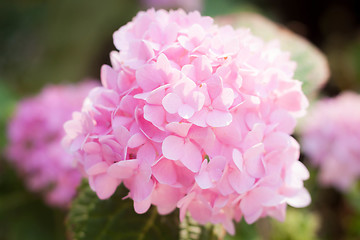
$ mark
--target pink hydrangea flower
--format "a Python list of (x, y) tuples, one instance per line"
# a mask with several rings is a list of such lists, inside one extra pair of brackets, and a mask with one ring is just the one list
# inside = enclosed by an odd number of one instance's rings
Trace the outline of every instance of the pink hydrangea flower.
[(142, 0), (143, 4), (148, 7), (163, 8), (182, 8), (188, 11), (193, 10), (199, 10), (201, 9), (203, 4), (203, 0)]
[(261, 217), (269, 215), (281, 220), (285, 217), (286, 204), (301, 208), (309, 203), (310, 197), (302, 182), (309, 177), (308, 171), (299, 161), (299, 144), (289, 135), (293, 132), (297, 117), (303, 114), (308, 103), (301, 89), (301, 83), (293, 78), (295, 63), (290, 61), (288, 53), (282, 52), (276, 43), (265, 43), (245, 29), (234, 30), (231, 26), (217, 27), (210, 17), (203, 17), (197, 12), (186, 13), (181, 10), (167, 12), (163, 10), (156, 11), (152, 9), (139, 14), (129, 23), (114, 33), (114, 43), (117, 50), (110, 54), (112, 67), (104, 65), (101, 70), (101, 79), (103, 86), (92, 91), (85, 102), (82, 112), (74, 113), (73, 120), (64, 124), (67, 134), (63, 143), (80, 156), (79, 164), (87, 175), (91, 187), (102, 200), (110, 197), (122, 182), (129, 190), (128, 197), (133, 199), (136, 212), (141, 213), (146, 212), (152, 203), (162, 215), (168, 213), (178, 207), (183, 218), (188, 211), (197, 222), (222, 223), (229, 233), (234, 233), (233, 220), (239, 221), (242, 215), (249, 224)]
[(8, 136), (9, 144), (7, 149), (8, 157), (15, 166), (20, 174), (25, 178), (25, 182), (30, 190), (44, 193), (46, 201), (53, 206), (66, 207), (75, 195), (77, 187), (81, 179), (81, 173), (76, 169), (74, 160), (72, 155), (67, 152), (61, 145), (61, 140), (64, 136), (63, 124), (72, 117), (72, 111), (80, 110), (84, 99), (92, 88), (96, 86), (95, 82), (88, 81), (78, 85), (50, 86), (46, 87), (39, 95), (22, 100), (18, 105), (15, 113), (8, 126)]
[(311, 162), (320, 169), (319, 180), (322, 184), (334, 186), (340, 190), (344, 191), (350, 188), (354, 181), (358, 179), (360, 175), (360, 112), (356, 107), (360, 102), (360, 95), (352, 92), (345, 92), (334, 98), (329, 98), (321, 100), (313, 106), (308, 117), (304, 121), (302, 128), (302, 142), (303, 150), (309, 158)]

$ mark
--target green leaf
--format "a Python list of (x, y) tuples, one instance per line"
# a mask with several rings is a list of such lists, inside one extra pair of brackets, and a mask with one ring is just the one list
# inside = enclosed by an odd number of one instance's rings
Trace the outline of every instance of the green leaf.
[(216, 18), (217, 23), (221, 25), (229, 24), (236, 28), (241, 27), (250, 28), (253, 34), (264, 39), (266, 41), (278, 39), (281, 45), (281, 50), (288, 51), (291, 53), (291, 59), (297, 63), (297, 67), (294, 78), (303, 82), (303, 90), (308, 97), (315, 97), (320, 88), (325, 84), (328, 79), (330, 74), (327, 60), (325, 57), (317, 48), (304, 38), (294, 33), (282, 26), (273, 22), (270, 20), (256, 13), (244, 12), (240, 12), (240, 13), (228, 15)]
[(68, 217), (67, 226), (74, 240), (89, 240), (114, 239), (118, 240), (125, 239), (148, 240), (158, 239), (156, 240), (179, 239), (179, 224), (177, 212), (166, 216), (162, 216), (157, 213), (157, 209), (153, 206), (146, 214), (138, 214), (133, 211), (133, 201), (129, 199), (122, 200), (128, 192), (122, 184), (110, 199), (104, 200), (99, 200), (95, 193), (89, 188), (87, 183), (83, 183), (80, 188), (78, 197), (74, 200)]

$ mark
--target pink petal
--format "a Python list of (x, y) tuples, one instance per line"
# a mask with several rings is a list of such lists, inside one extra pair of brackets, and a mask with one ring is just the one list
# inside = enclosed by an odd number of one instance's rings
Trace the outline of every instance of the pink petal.
[(232, 121), (232, 115), (228, 112), (221, 111), (217, 110), (212, 110), (207, 114), (206, 121), (209, 126), (216, 127), (224, 127), (229, 125)]
[(154, 90), (162, 84), (161, 81), (157, 80), (160, 78), (154, 78), (154, 76), (157, 76), (159, 72), (155, 67), (155, 64), (145, 64), (136, 71), (136, 80), (139, 85), (145, 92)]
[(109, 66), (107, 65), (103, 65), (101, 68), (101, 82), (104, 87), (108, 89), (116, 89), (117, 83), (118, 73)]
[(188, 120), (191, 122), (196, 125), (200, 127), (207, 127), (206, 120), (208, 114), (208, 110), (203, 108), (203, 109), (198, 112), (194, 112), (196, 113)]
[(94, 177), (94, 181), (93, 185), (96, 192), (96, 193), (100, 199), (106, 199), (110, 197), (115, 191), (119, 183), (119, 180), (107, 174), (101, 174)]
[(191, 215), (193, 219), (197, 221), (201, 224), (206, 224), (209, 220), (211, 218), (212, 212), (210, 208), (203, 203), (198, 201), (194, 201), (190, 203), (188, 208)]
[(282, 132), (274, 132), (267, 135), (264, 140), (265, 151), (270, 152), (272, 151), (286, 149), (290, 144), (290, 137), (289, 135)]
[(149, 105), (145, 105), (143, 109), (144, 109), (144, 118), (149, 121), (155, 126), (161, 129), (165, 121), (165, 113), (164, 109), (160, 106)]
[(200, 169), (201, 164), (203, 159), (201, 154), (200, 151), (196, 145), (190, 142), (186, 142), (183, 148), (184, 153), (180, 160), (185, 166), (186, 167), (193, 172), (198, 172)]
[(168, 93), (162, 100), (162, 104), (166, 111), (172, 114), (174, 114), (178, 112), (178, 110), (182, 104), (182, 100), (181, 99), (177, 94), (173, 93)]
[(238, 149), (234, 149), (232, 154), (233, 160), (233, 161), (237, 167), (240, 171), (243, 171), (243, 167), (244, 161), (241, 153)]
[(166, 137), (163, 142), (162, 145), (162, 151), (164, 156), (169, 159), (174, 160), (178, 160), (183, 157), (184, 153), (184, 139), (180, 138), (176, 136), (171, 135), (167, 137)]
[(172, 185), (176, 183), (177, 179), (177, 175), (175, 167), (173, 161), (162, 158), (164, 159), (159, 160), (152, 168), (152, 173), (154, 176), (160, 183), (168, 185)]
[(207, 168), (209, 173), (212, 180), (217, 182), (222, 177), (227, 161), (225, 157), (221, 156), (217, 156), (215, 157), (210, 159), (210, 161)]
[(148, 197), (148, 198), (142, 201), (134, 201), (134, 209), (136, 213), (141, 214), (145, 213), (150, 208), (151, 204), (151, 197)]
[(146, 142), (146, 138), (143, 134), (139, 133), (135, 133), (137, 134), (132, 135), (128, 141), (128, 147), (131, 148), (136, 148), (140, 146)]
[(244, 193), (248, 191), (253, 187), (255, 182), (255, 178), (252, 177), (245, 172), (235, 171), (237, 170), (233, 171), (228, 175), (229, 182), (232, 187), (236, 192), (240, 194)]
[(255, 123), (253, 126), (252, 130), (246, 135), (243, 141), (244, 143), (243, 145), (245, 149), (246, 150), (255, 145), (263, 141), (264, 133), (266, 127), (265, 124), (261, 123)]
[(95, 142), (87, 142), (89, 143), (85, 143), (84, 146), (83, 150), (88, 154), (95, 154), (100, 153), (101, 149), (99, 144)]
[(198, 111), (201, 110), (204, 105), (205, 101), (205, 95), (201, 92), (197, 91), (193, 91), (190, 96), (191, 97), (186, 100), (186, 103), (193, 107), (196, 110), (194, 111)]
[(133, 160), (126, 160), (120, 161), (109, 166), (108, 171), (107, 169), (108, 174), (115, 178), (121, 179), (125, 179), (131, 177), (135, 172), (139, 165), (139, 160), (135, 159), (131, 159)]
[(175, 122), (170, 122), (172, 123), (167, 124), (165, 128), (165, 129), (178, 135), (182, 137), (186, 137), (188, 134), (189, 130), (192, 125), (191, 123)]
[(212, 106), (217, 109), (225, 111), (230, 108), (233, 103), (234, 99), (234, 93), (232, 89), (230, 88), (224, 88), (220, 95), (216, 98), (213, 101)]
[(96, 175), (106, 172), (109, 166), (106, 162), (99, 162), (86, 169), (86, 174), (91, 175)]
[(137, 153), (137, 159), (138, 159), (143, 162), (143, 161), (147, 163), (147, 164), (151, 166), (155, 162), (156, 158), (156, 152), (154, 148), (151, 143), (147, 143), (140, 147)]
[(177, 204), (178, 201), (182, 198), (183, 194), (182, 194), (180, 189), (161, 184), (157, 184), (157, 185), (152, 195), (152, 203), (157, 206), (157, 211), (158, 209), (159, 214), (167, 214), (171, 212), (176, 208)]
[(196, 182), (201, 189), (207, 189), (213, 187), (213, 183), (210, 177), (210, 175), (206, 168), (207, 168), (207, 163), (208, 162), (204, 161), (201, 166), (199, 173), (195, 178)]
[(134, 176), (131, 186), (130, 191), (130, 193), (134, 201), (135, 202), (142, 201), (149, 197), (154, 187), (154, 183), (152, 179), (148, 179), (148, 177), (140, 172), (140, 173)]
[(294, 130), (296, 123), (296, 119), (292, 116), (291, 116), (289, 112), (283, 109), (279, 109), (275, 111), (270, 115), (270, 119), (271, 123), (275, 123), (278, 124), (277, 130), (284, 132), (288, 134), (291, 134)]
[(179, 107), (178, 112), (178, 113), (182, 118), (187, 119), (191, 118), (195, 112), (195, 110), (190, 106), (186, 104), (183, 104)]
[(119, 142), (122, 147), (125, 147), (127, 144), (130, 137), (130, 133), (129, 132), (124, 126), (116, 124), (116, 120), (114, 118), (113, 123), (113, 134), (118, 142)]
[(258, 178), (263, 176), (265, 172), (264, 165), (263, 165), (261, 156), (264, 151), (264, 147), (262, 143), (260, 143), (245, 151), (244, 155), (246, 170), (251, 176)]
[(304, 188), (300, 190), (296, 196), (286, 198), (286, 202), (291, 206), (298, 208), (300, 208), (305, 207), (309, 205), (311, 201), (311, 197), (308, 191)]

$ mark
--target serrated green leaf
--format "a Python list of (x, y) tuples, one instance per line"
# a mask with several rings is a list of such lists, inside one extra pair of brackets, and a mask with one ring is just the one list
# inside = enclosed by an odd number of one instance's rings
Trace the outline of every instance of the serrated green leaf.
[(221, 25), (229, 24), (236, 28), (241, 27), (250, 28), (253, 34), (264, 39), (266, 41), (278, 39), (282, 50), (291, 52), (291, 59), (297, 63), (297, 66), (294, 78), (303, 82), (303, 90), (308, 97), (315, 97), (320, 88), (325, 84), (329, 77), (330, 73), (328, 63), (325, 57), (317, 48), (304, 38), (260, 15), (255, 13), (245, 12), (242, 12), (216, 18), (216, 22)]
[(148, 240), (158, 239), (156, 240), (178, 239), (179, 228), (178, 214), (174, 213), (166, 216), (162, 216), (157, 213), (157, 209), (153, 207), (145, 214), (138, 214), (134, 212), (132, 199), (121, 199), (126, 196), (128, 191), (121, 185), (116, 192), (110, 199), (104, 200), (99, 200), (95, 193), (89, 188), (87, 183), (83, 183), (79, 190), (79, 194), (73, 203), (68, 218), (67, 225), (71, 235), (76, 240), (101, 240), (114, 239), (119, 240), (123, 239)]

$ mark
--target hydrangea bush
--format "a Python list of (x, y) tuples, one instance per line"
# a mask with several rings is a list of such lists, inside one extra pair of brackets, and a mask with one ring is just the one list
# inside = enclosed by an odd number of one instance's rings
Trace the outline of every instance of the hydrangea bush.
[(320, 171), (319, 180), (321, 184), (333, 186), (343, 191), (348, 190), (352, 185), (360, 176), (360, 112), (356, 107), (360, 102), (360, 95), (353, 92), (344, 92), (334, 98), (329, 98), (320, 100), (312, 107), (308, 116), (302, 125), (302, 142), (303, 150), (314, 165), (319, 167)]
[(81, 178), (81, 174), (75, 167), (73, 156), (68, 153), (65, 149), (61, 147), (61, 141), (65, 134), (62, 126), (67, 120), (71, 119), (72, 112), (76, 110), (80, 110), (84, 99), (92, 88), (98, 85), (93, 82), (88, 81), (77, 85), (62, 85), (45, 87), (39, 95), (22, 100), (18, 105), (14, 115), (9, 124), (8, 129), (8, 136), (9, 144), (7, 148), (7, 155), (18, 171), (20, 175), (24, 177), (26, 184), (30, 190), (44, 193), (45, 199), (49, 204), (60, 207), (67, 207), (74, 196), (76, 192), (76, 188), (80, 182)]
[(265, 43), (245, 29), (234, 30), (231, 26), (217, 27), (210, 17), (203, 17), (197, 12), (186, 13), (181, 10), (167, 12), (163, 10), (156, 11), (152, 9), (145, 12), (139, 12), (133, 20), (114, 33), (114, 43), (117, 49), (110, 54), (112, 66), (104, 65), (101, 70), (102, 86), (92, 90), (85, 102), (82, 111), (73, 114), (73, 119), (64, 125), (67, 134), (63, 142), (77, 157), (79, 165), (87, 176), (91, 187), (101, 199), (109, 198), (122, 182), (129, 190), (128, 197), (132, 199), (136, 213), (145, 213), (152, 204), (156, 206), (160, 214), (167, 214), (179, 207), (181, 221), (187, 212), (199, 223), (222, 223), (229, 233), (234, 233), (233, 220), (239, 221), (243, 216), (248, 223), (254, 223), (259, 217), (271, 216), (283, 221), (287, 204), (297, 207), (306, 206), (310, 201), (310, 197), (302, 182), (310, 176), (307, 170), (299, 160), (299, 144), (290, 135), (294, 129), (297, 117), (303, 115), (308, 103), (301, 89), (301, 82), (292, 79), (296, 64), (289, 59), (289, 54), (281, 51), (276, 42)]

